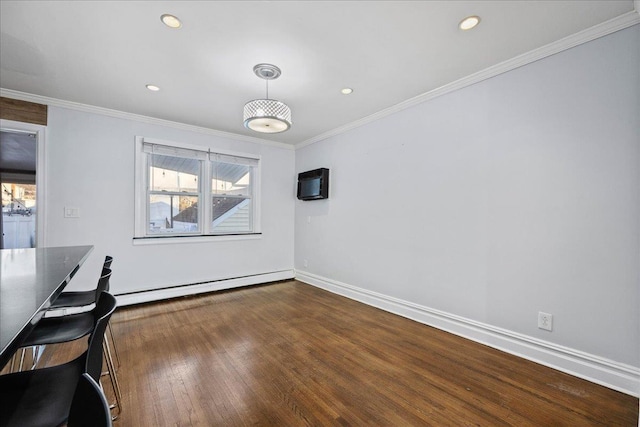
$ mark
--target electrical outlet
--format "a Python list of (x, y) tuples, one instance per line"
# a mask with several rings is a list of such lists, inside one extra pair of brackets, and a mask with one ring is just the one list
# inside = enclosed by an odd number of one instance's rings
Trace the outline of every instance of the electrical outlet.
[(308, 260), (306, 259), (304, 259), (303, 264), (305, 268), (308, 267)]
[(553, 323), (553, 318), (552, 314), (542, 312), (538, 312), (538, 328), (550, 331), (552, 331)]

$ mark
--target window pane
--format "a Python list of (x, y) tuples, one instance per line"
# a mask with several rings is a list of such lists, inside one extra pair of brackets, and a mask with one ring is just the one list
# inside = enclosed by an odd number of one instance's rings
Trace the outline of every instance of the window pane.
[(183, 233), (198, 232), (198, 197), (191, 196), (171, 195), (161, 195), (153, 194), (149, 196), (149, 233)]
[(235, 195), (251, 197), (251, 175), (252, 167), (247, 165), (226, 163), (215, 161), (211, 161), (212, 173), (211, 190), (213, 194), (224, 195)]
[(193, 159), (152, 154), (150, 157), (150, 191), (188, 192), (193, 193), (198, 192), (198, 177), (200, 169), (200, 160)]
[(226, 197), (214, 195), (212, 199), (212, 218), (211, 229), (212, 233), (244, 233), (252, 231), (251, 206), (251, 199), (247, 199), (239, 197)]

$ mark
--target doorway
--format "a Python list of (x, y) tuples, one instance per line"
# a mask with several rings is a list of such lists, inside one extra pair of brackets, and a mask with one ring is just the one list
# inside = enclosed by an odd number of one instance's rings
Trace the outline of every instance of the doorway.
[(42, 163), (39, 157), (39, 141), (44, 135), (43, 130), (38, 126), (17, 123), (17, 126), (6, 127), (4, 119), (0, 128), (0, 189), (2, 214), (0, 222), (0, 249), (9, 249), (32, 248), (43, 245), (40, 238), (42, 235), (41, 206), (43, 199), (41, 194), (39, 170), (38, 165)]

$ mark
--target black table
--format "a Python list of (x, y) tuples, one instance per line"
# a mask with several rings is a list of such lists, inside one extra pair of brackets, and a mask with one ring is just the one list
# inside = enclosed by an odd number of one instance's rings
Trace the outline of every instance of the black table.
[(77, 271), (93, 249), (93, 246), (74, 246), (70, 247), (62, 247), (27, 249), (6, 249), (0, 250), (0, 370), (8, 362), (15, 351), (19, 348), (20, 344), (42, 317), (46, 310), (62, 291)]

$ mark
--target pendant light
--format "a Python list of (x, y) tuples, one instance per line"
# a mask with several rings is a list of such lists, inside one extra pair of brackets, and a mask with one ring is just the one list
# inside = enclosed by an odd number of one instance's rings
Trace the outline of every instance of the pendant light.
[(270, 64), (257, 64), (253, 69), (254, 73), (260, 78), (266, 80), (266, 98), (253, 100), (246, 103), (244, 107), (244, 126), (257, 132), (266, 133), (277, 133), (287, 131), (291, 126), (291, 110), (286, 104), (280, 101), (269, 99), (268, 92), (268, 81), (276, 79), (281, 75), (281, 71), (277, 66)]

